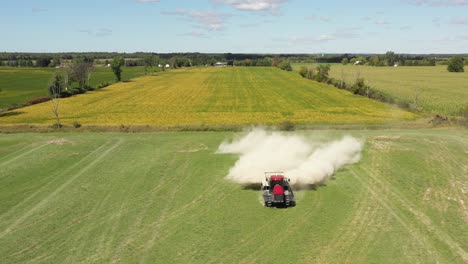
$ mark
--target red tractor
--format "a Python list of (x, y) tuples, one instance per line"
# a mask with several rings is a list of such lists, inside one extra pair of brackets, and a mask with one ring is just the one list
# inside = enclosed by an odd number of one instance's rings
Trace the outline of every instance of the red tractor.
[(265, 180), (262, 184), (262, 188), (264, 201), (264, 205), (267, 207), (292, 207), (296, 205), (294, 198), (294, 195), (289, 183), (290, 179), (284, 177), (283, 173), (279, 172), (265, 172)]

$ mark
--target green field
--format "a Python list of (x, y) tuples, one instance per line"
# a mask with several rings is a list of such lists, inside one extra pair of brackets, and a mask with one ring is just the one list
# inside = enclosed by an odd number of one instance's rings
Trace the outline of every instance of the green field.
[(334, 179), (318, 189), (297, 192), (298, 206), (287, 210), (264, 208), (259, 202), (259, 192), (243, 188), (223, 179), (238, 156), (215, 153), (221, 141), (235, 137), (230, 133), (165, 133), (131, 134), (60, 133), (52, 134), (0, 134), (0, 263), (100, 263), (105, 262), (140, 263), (313, 263), (466, 263), (468, 259), (467, 221), (468, 143), (467, 130), (447, 129), (441, 130), (303, 131), (304, 136), (317, 140), (327, 140), (350, 134), (367, 141), (361, 162), (339, 171)]
[[(181, 69), (135, 79), (131, 82), (119, 83), (100, 90), (61, 100), (62, 123), (69, 125), (77, 121), (84, 125), (150, 125), (163, 127), (186, 126), (222, 126), (256, 124), (276, 124), (286, 121), (302, 124), (383, 123), (415, 119), (419, 117), (412, 113), (320, 83), (314, 82), (301, 78), (297, 73), (284, 71), (270, 67), (262, 67), (204, 68)], [(54, 121), (54, 117), (51, 113), (50, 102), (14, 110), (0, 117), (0, 124), (34, 124), (51, 125)]]
[[(468, 72), (460, 73), (451, 73), (447, 71), (447, 66), (423, 67), (380, 67), (343, 65), (339, 64), (332, 64), (330, 73), (330, 77), (340, 80), (344, 79), (346, 83), (353, 84), (358, 76), (364, 78), (367, 84), (373, 88), (386, 94), (402, 102), (407, 102), (411, 104), (415, 104), (424, 111), (434, 114), (455, 115), (460, 115), (463, 109), (468, 109)], [(303, 64), (298, 64), (294, 66), (297, 70)]]
[[(57, 69), (53, 68), (22, 68), (0, 67), (0, 110), (5, 109), (15, 104), (19, 105), (25, 103), (29, 100), (38, 97), (47, 96), (47, 86), (54, 73)], [(110, 68), (104, 67), (96, 67), (90, 82), (93, 87), (105, 82), (115, 82), (115, 77)], [(127, 67), (123, 69), (122, 79), (130, 79), (144, 75), (144, 67)]]

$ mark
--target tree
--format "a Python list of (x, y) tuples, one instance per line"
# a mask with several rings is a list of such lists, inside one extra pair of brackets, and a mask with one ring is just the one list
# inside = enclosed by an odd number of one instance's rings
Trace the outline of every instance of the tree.
[(123, 57), (119, 56), (115, 57), (114, 57), (112, 61), (111, 66), (113, 72), (116, 77), (116, 79), (119, 83), (121, 80), (122, 67), (125, 63), (125, 61)]
[(367, 61), (366, 57), (362, 56), (359, 56), (355, 58), (355, 61), (361, 61), (361, 64), (366, 64), (367, 62)]
[(147, 55), (149, 56), (145, 56), (144, 60), (145, 74), (146, 75), (147, 75), (148, 69), (148, 68), (152, 68), (156, 63), (156, 60), (154, 56), (152, 55)]
[(463, 57), (457, 55), (450, 58), (448, 65), (448, 68), (447, 68), (449, 72), (464, 72), (464, 64)]
[(348, 58), (343, 58), (341, 63), (344, 65), (347, 65), (349, 62)]
[(317, 73), (314, 77), (315, 80), (320, 82), (324, 82), (328, 80), (329, 73), (330, 69), (330, 65), (319, 65), (317, 68)]
[(57, 67), (61, 65), (61, 58), (58, 56), (54, 57), (54, 58), (50, 64), (51, 67)]
[(364, 78), (357, 78), (354, 85), (351, 88), (353, 93), (356, 94), (363, 95), (367, 95), (369, 87), (365, 84), (365, 82)]
[(281, 61), (279, 65), (279, 68), (286, 71), (292, 71), (292, 67), (289, 61), (285, 60), (283, 61)]
[[(176, 57), (171, 57), (168, 61), (169, 67), (172, 68), (176, 68), (177, 64), (176, 66)], [(213, 64), (217, 62), (215, 62), (211, 65), (215, 65)]]
[(79, 84), (80, 89), (85, 89), (87, 85), (88, 85), (91, 77), (91, 75), (94, 70), (94, 64), (93, 66), (94, 61), (93, 59), (86, 57), (78, 57), (73, 60), (71, 68), (72, 74), (73, 79), (77, 81)]
[(56, 73), (55, 73), (50, 83), (49, 88), (49, 95), (51, 99), (52, 105), (52, 111), (54, 115), (56, 120), (56, 125), (55, 123), (56, 128), (60, 128), (62, 126), (60, 122), (59, 107), (60, 100), (60, 96), (64, 82), (64, 79), (62, 75), (58, 72)]
[(392, 51), (388, 51), (385, 55), (385, 59), (387, 63), (388, 66), (393, 66), (397, 63), (399, 58), (398, 59), (398, 55), (397, 55)]
[(72, 68), (68, 67), (64, 67), (61, 71), (61, 72), (63, 79), (63, 87), (65, 91), (68, 91), (71, 85), (73, 77), (73, 72)]
[(274, 57), (272, 61), (272, 66), (274, 67), (278, 67), (281, 61), (281, 57), (277, 55), (277, 56)]
[(49, 57), (41, 57), (36, 60), (36, 66), (39, 67), (47, 67), (49, 66), (51, 62), (51, 58)]
[(370, 58), (369, 65), (374, 66), (382, 66), (382, 61), (381, 63), (380, 56), (378, 55), (374, 55)]

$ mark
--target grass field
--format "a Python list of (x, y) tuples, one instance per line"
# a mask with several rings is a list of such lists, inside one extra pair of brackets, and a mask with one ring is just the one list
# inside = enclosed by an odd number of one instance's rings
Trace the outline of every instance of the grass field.
[[(434, 114), (457, 115), (461, 114), (462, 109), (468, 109), (468, 72), (460, 73), (451, 73), (447, 71), (447, 66), (423, 67), (394, 67), (346, 66), (339, 64), (332, 64), (330, 76), (338, 80), (344, 79), (348, 84), (353, 84), (357, 76), (364, 78), (369, 86), (403, 102), (415, 103), (417, 97), (417, 105), (423, 110)], [(294, 68), (296, 69), (302, 65), (298, 64)]]
[[(47, 96), (47, 86), (54, 73), (57, 69), (53, 68), (22, 68), (0, 67), (0, 110), (5, 109), (15, 104), (24, 104), (30, 99), (43, 96)], [(106, 82), (115, 82), (115, 77), (110, 68), (104, 67), (96, 67), (91, 79), (91, 86), (95, 87), (100, 84)], [(144, 67), (128, 67), (123, 69), (122, 75), (123, 79), (129, 79), (144, 75)]]
[(264, 208), (259, 204), (259, 192), (240, 187), (223, 179), (237, 159), (237, 155), (215, 154), (217, 147), (223, 140), (233, 138), (232, 133), (210, 133), (98, 134), (91, 133), (21, 134), (0, 135), (0, 263), (92, 263), (111, 262), (134, 263), (311, 263), (466, 263), (468, 259), (468, 212), (466, 207), (468, 186), (468, 135), (466, 130), (441, 130), (329, 131), (302, 132), (305, 136), (318, 140), (327, 140), (350, 134), (366, 140), (362, 162), (342, 169), (331, 182), (317, 189), (297, 192), (298, 207), (285, 210)]
[[(159, 126), (269, 124), (279, 123), (287, 120), (297, 123), (383, 123), (418, 118), (414, 114), (322, 84), (303, 79), (294, 72), (287, 72), (274, 68), (206, 68), (182, 69), (136, 79), (130, 82), (116, 84), (104, 89), (78, 96), (61, 100), (62, 120), (64, 124), (79, 122), (84, 125), (154, 125)], [(46, 103), (16, 110), (0, 117), (0, 122), (6, 124), (53, 124), (50, 104)]]

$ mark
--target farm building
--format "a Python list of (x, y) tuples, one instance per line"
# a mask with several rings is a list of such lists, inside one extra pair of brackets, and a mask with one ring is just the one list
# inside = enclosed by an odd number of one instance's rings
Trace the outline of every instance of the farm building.
[(218, 62), (213, 65), (216, 67), (226, 67), (227, 66), (227, 62)]

